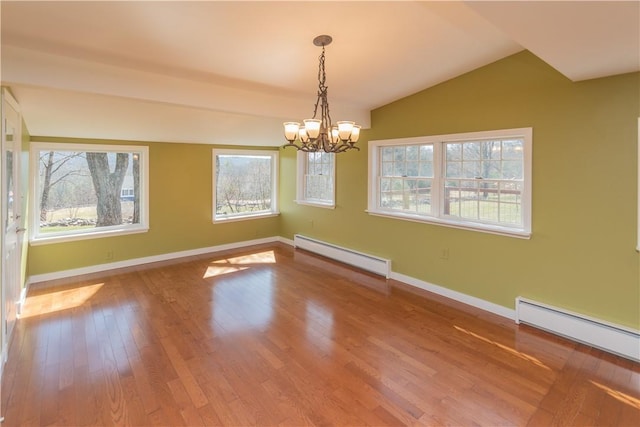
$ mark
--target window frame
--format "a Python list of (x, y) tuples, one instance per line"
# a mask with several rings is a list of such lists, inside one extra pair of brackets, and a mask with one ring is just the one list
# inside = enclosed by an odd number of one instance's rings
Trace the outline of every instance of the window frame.
[[(149, 146), (94, 144), (64, 142), (47, 142), (33, 141), (30, 148), (30, 204), (32, 208), (29, 217), (29, 243), (34, 246), (39, 245), (116, 236), (148, 232), (149, 228)], [(40, 155), (44, 151), (75, 152), (120, 153), (140, 153), (140, 220), (140, 224), (127, 224), (66, 232), (40, 233), (40, 196), (40, 167), (39, 163)]]
[(333, 153), (325, 153), (332, 156), (333, 160), (331, 166), (332, 190), (332, 200), (312, 199), (306, 197), (306, 187), (307, 181), (305, 178), (308, 174), (309, 152), (297, 151), (297, 175), (296, 202), (297, 204), (313, 206), (324, 208), (333, 209), (335, 208), (336, 193), (336, 164), (337, 156)]
[[(278, 201), (279, 195), (278, 189), (279, 187), (279, 151), (275, 150), (235, 149), (223, 149), (213, 148), (212, 153), (212, 222), (216, 224), (240, 221), (264, 218), (277, 216), (280, 214)], [(217, 189), (216, 176), (216, 155), (256, 156), (267, 156), (271, 157), (271, 169), (272, 177), (271, 190), (272, 194), (271, 205), (271, 210), (268, 212), (263, 212), (235, 215), (217, 218), (216, 213), (216, 193)]]
[[(531, 238), (532, 176), (532, 158), (533, 132), (531, 127), (520, 128), (415, 137), (395, 139), (369, 141), (368, 158), (368, 202), (367, 213), (378, 216), (428, 223), (462, 229), (527, 239)], [(458, 143), (465, 142), (483, 141), (493, 139), (507, 139), (509, 138), (520, 138), (524, 139), (523, 156), (523, 186), (521, 196), (522, 226), (514, 226), (490, 224), (452, 217), (444, 214), (444, 191), (446, 179), (444, 175), (445, 167), (445, 144), (454, 142)], [(423, 214), (403, 212), (380, 208), (380, 165), (381, 147), (404, 145), (417, 145), (419, 144), (433, 144), (433, 181), (431, 197), (432, 203), (432, 214)]]

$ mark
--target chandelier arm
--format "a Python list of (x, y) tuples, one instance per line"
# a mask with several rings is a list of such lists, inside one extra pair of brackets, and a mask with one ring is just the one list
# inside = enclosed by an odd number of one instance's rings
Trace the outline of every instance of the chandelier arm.
[(345, 145), (347, 144), (341, 143), (343, 144), (339, 144), (341, 145), (337, 147), (336, 153), (340, 153), (345, 151), (349, 148)]
[(327, 153), (335, 153), (339, 152), (338, 149), (340, 146), (335, 144), (327, 143), (324, 147), (324, 151)]
[(356, 146), (355, 147), (355, 143), (347, 142), (345, 142), (341, 144), (339, 153), (340, 152), (342, 152), (353, 149), (360, 151), (360, 148)]

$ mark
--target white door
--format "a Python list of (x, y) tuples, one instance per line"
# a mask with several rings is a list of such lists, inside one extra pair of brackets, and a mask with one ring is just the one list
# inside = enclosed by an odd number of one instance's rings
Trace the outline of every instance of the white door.
[(20, 295), (21, 259), (22, 239), (24, 230), (21, 226), (21, 208), (20, 185), (21, 123), (18, 105), (9, 92), (3, 89), (2, 94), (2, 128), (0, 181), (1, 189), (1, 198), (0, 202), (1, 212), (2, 253), (0, 275), (2, 290), (2, 319), (2, 364), (7, 354), (7, 348), (15, 322)]

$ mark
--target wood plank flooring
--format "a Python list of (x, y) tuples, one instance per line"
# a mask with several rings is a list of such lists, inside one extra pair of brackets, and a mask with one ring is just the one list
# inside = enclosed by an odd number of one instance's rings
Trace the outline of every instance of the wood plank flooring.
[(509, 320), (282, 245), (269, 245), (235, 252), (198, 257), (179, 263), (133, 268), (105, 276), (88, 276), (32, 287), (15, 331), (2, 383), (2, 409), (6, 426), (163, 425), (172, 426), (327, 425), (488, 425), (590, 425), (605, 426), (640, 425), (640, 364), (516, 324)]

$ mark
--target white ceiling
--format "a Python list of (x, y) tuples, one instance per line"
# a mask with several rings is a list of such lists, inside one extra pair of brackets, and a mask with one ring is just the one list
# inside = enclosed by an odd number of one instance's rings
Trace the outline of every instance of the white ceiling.
[(20, 104), (30, 135), (274, 146), (284, 144), (281, 121), (298, 120), (311, 116), (317, 87), (318, 48), (311, 43), (318, 34), (331, 34), (334, 42), (326, 48), (326, 70), (332, 119), (354, 119), (368, 128), (370, 110), (462, 74), (527, 48), (571, 80), (577, 81), (640, 70), (640, 2), (518, 1), (505, 2), (465, 1), (286, 1), (103, 1), (1, 1), (1, 83), (10, 87)]

